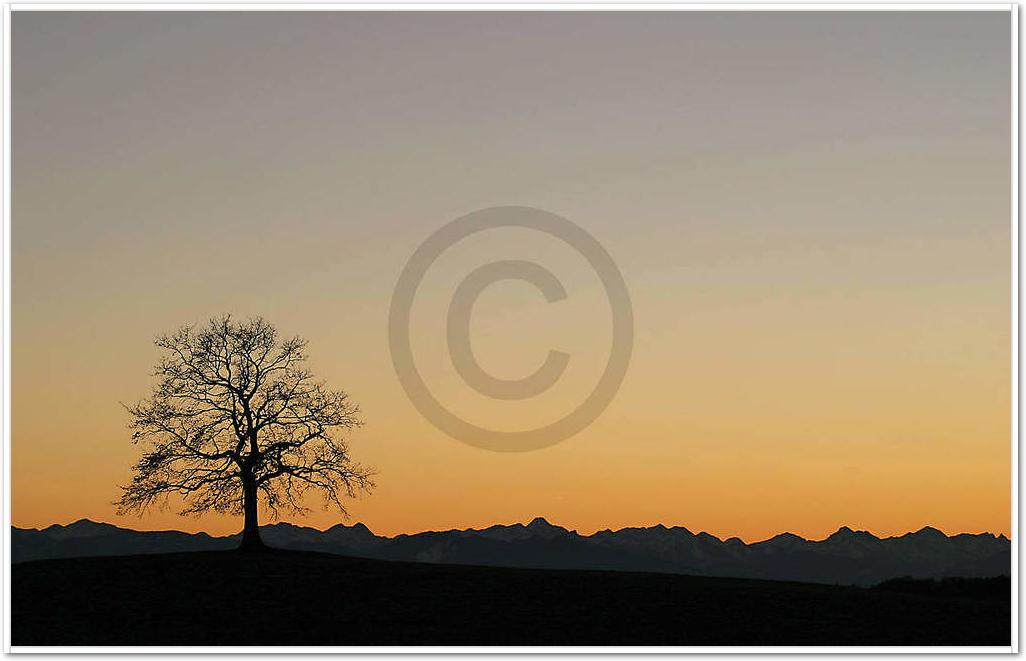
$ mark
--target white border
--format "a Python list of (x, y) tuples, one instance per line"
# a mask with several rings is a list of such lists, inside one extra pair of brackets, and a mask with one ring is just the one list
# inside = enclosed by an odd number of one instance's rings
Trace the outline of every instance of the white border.
[(9, 6), (4, 6), (3, 17), (3, 146), (3, 270), (2, 274), (3, 288), (2, 292), (3, 354), (2, 362), (3, 376), (3, 484), (3, 529), (4, 625), (3, 643), (5, 652), (9, 652), (11, 624), (10, 603), (11, 565), (10, 561), (11, 511), (11, 396), (10, 392), (11, 378), (10, 358), (11, 352), (11, 138), (10, 68), (11, 44), (11, 11)]
[(685, 4), (677, 2), (604, 3), (598, 2), (566, 3), (529, 2), (509, 3), (452, 2), (444, 3), (427, 2), (299, 3), (209, 3), (205, 2), (157, 3), (54, 3), (44, 2), (9, 3), (13, 11), (290, 11), (566, 11), (762, 11), (769, 12), (786, 11), (815, 12), (862, 11), (993, 11), (1008, 12), (1017, 5), (1006, 3), (944, 3), (932, 4), (900, 3), (839, 3), (835, 4), (815, 3), (703, 3)]
[[(3, 526), (3, 653), (77, 653), (132, 654), (151, 652), (175, 654), (196, 653), (244, 653), (248, 654), (321, 653), (380, 654), (417, 652), (455, 654), (508, 653), (776, 653), (1019, 653), (1019, 479), (1018, 433), (1019, 429), (1019, 233), (1018, 229), (1019, 163), (1019, 13), (1017, 4), (983, 3), (722, 3), (558, 3), (435, 3), (431, 2), (379, 3), (160, 3), (3, 3), (3, 153), (3, 353)], [(710, 11), (1009, 11), (1011, 16), (1012, 150), (1011, 249), (1012, 265), (1012, 410), (1011, 421), (1012, 507), (1011, 538), (1012, 560), (1012, 645), (995, 647), (791, 646), (768, 647), (730, 646), (597, 647), (593, 646), (541, 647), (368, 646), (283, 647), (193, 646), (185, 647), (91, 646), (65, 647), (11, 646), (10, 534), (11, 526), (11, 398), (10, 394), (11, 320), (11, 11), (286, 11)]]
[(1011, 434), (1011, 480), (1012, 484), (1011, 503), (1011, 551), (1012, 557), (1011, 578), (1012, 588), (1011, 611), (1011, 650), (1018, 655), (1019, 648), (1019, 482), (1019, 386), (1019, 222), (1019, 62), (1020, 58), (1018, 37), (1019, 19), (1018, 5), (1013, 5), (1011, 20), (1011, 130), (1012, 138), (1011, 161), (1011, 297), (1012, 313), (1011, 317), (1012, 355), (1011, 385), (1012, 389)]
[(149, 652), (167, 654), (210, 653), (253, 654), (340, 654), (392, 654), (403, 653), (480, 654), (570, 653), (577, 654), (745, 654), (761, 653), (816, 654), (834, 653), (857, 654), (877, 653), (960, 654), (975, 653), (1007, 654), (1012, 652), (1012, 648), (1007, 646), (987, 647), (962, 647), (818, 646), (793, 647), (781, 646), (622, 646), (618, 647), (586, 646), (563, 647), (541, 646), (467, 646), (463, 647), (441, 646), (388, 646), (316, 647), (312, 646), (292, 647), (157, 647), (65, 647), (49, 646), (45, 647), (15, 646), (9, 653), (40, 653), (51, 654), (70, 653), (135, 654)]

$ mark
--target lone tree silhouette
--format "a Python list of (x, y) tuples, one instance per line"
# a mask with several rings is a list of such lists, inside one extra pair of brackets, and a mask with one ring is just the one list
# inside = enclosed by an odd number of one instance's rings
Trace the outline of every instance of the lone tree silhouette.
[(169, 496), (178, 493), (186, 503), (180, 514), (199, 514), (208, 511), (245, 515), (241, 550), (263, 548), (258, 525), (258, 496), (274, 518), (282, 510), (305, 514), (304, 495), (315, 491), (346, 515), (341, 496), (372, 488), (372, 472), (353, 462), (342, 434), (362, 425), (357, 407), (344, 392), (329, 389), (304, 368), (307, 342), (301, 338), (280, 339), (275, 328), (261, 317), (237, 323), (228, 315), (210, 320), (203, 328), (188, 326), (157, 338), (154, 344), (165, 352), (153, 375), (160, 378), (150, 397), (126, 408), (132, 416), (133, 442), (144, 447), (143, 457), (135, 464), (133, 478), (117, 503), (119, 513), (142, 512), (155, 503), (165, 507)]

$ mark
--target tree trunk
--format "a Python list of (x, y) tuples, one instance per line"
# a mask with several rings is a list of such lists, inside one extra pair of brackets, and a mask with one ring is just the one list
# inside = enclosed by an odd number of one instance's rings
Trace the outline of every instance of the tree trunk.
[(258, 492), (255, 479), (244, 477), (243, 482), (244, 514), (244, 525), (242, 541), (239, 548), (243, 551), (259, 550), (265, 548), (260, 536), (258, 520)]

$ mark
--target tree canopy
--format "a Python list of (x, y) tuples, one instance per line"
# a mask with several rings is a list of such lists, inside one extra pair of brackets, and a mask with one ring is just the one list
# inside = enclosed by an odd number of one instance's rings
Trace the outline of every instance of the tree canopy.
[(164, 507), (172, 493), (181, 496), (184, 504), (181, 514), (198, 514), (209, 511), (245, 515), (244, 544), (258, 545), (257, 500), (276, 518), (281, 512), (306, 513), (308, 494), (315, 494), (347, 516), (343, 498), (372, 489), (372, 472), (352, 460), (345, 436), (363, 424), (358, 407), (344, 391), (330, 389), (306, 368), (307, 342), (299, 337), (282, 339), (274, 327), (261, 317), (237, 323), (227, 315), (213, 319), (202, 327), (188, 326), (157, 338), (154, 344), (164, 352), (154, 374), (158, 381), (149, 397), (126, 407), (131, 416), (132, 441), (143, 447), (143, 454), (134, 467), (134, 475), (117, 504), (120, 512), (141, 512), (156, 504)]

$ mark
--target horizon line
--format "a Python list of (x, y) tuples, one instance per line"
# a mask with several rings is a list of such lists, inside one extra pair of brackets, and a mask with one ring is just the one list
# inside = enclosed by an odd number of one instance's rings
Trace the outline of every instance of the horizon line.
[[(822, 539), (807, 538), (786, 530), (765, 538), (748, 542), (736, 535), (722, 538), (705, 531), (694, 531), (682, 525), (667, 525), (659, 523), (648, 526), (625, 526), (617, 529), (603, 528), (589, 534), (581, 534), (576, 530), (552, 523), (542, 516), (537, 516), (527, 522), (495, 523), (479, 528), (474, 527), (424, 530), (387, 535), (375, 533), (370, 527), (359, 520), (351, 524), (341, 521), (324, 529), (283, 520), (271, 521), (260, 524), (260, 528), (283, 525), (324, 533), (338, 526), (350, 528), (361, 526), (376, 537), (387, 539), (433, 533), (460, 532), (477, 532), (493, 527), (527, 527), (539, 521), (549, 526), (583, 537), (591, 537), (603, 532), (621, 532), (626, 530), (681, 529), (694, 536), (706, 535), (721, 542), (725, 542), (736, 539), (747, 545), (757, 544), (785, 536), (792, 536), (810, 542), (822, 542), (845, 530), (852, 534), (866, 534), (878, 540), (894, 539), (931, 530), (938, 532), (946, 538), (968, 535), (972, 536), (989, 535), (998, 539), (1011, 540), (1010, 535), (990, 531), (974, 532), (964, 531), (950, 534), (941, 529), (931, 525), (925, 525), (916, 530), (910, 530), (904, 533), (885, 536), (880, 536), (866, 529), (857, 529), (847, 525), (842, 525)], [(122, 530), (144, 533), (175, 532), (190, 535), (203, 534), (215, 539), (231, 537), (242, 534), (241, 528), (238, 532), (222, 534), (214, 534), (204, 531), (191, 532), (170, 528), (154, 530), (140, 530), (105, 521), (98, 521), (83, 517), (64, 524), (54, 523), (44, 527), (20, 527), (12, 523), (10, 528), (27, 531), (41, 531), (54, 527), (66, 528), (84, 522), (99, 525), (107, 525)]]

